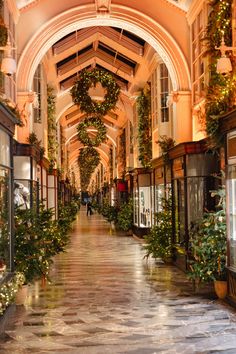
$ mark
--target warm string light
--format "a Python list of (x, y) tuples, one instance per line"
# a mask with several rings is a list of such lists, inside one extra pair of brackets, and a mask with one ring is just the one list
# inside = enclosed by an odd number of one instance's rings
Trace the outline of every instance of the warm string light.
[(14, 277), (9, 281), (3, 284), (0, 288), (0, 315), (2, 315), (9, 305), (14, 302), (16, 294), (21, 286), (24, 284), (25, 278), (23, 274), (21, 273), (16, 273)]

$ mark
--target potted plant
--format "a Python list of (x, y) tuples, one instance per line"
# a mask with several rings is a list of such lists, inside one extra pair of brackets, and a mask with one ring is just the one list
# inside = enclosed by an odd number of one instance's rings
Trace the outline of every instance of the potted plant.
[[(190, 235), (191, 254), (189, 262), (189, 270), (188, 277), (199, 284), (213, 281), (216, 293), (221, 298), (225, 297), (227, 292), (226, 271), (226, 226), (225, 203), (225, 191), (224, 186), (216, 191), (213, 191), (211, 195), (218, 198), (218, 203), (215, 211), (205, 213), (201, 219), (193, 225)], [(219, 287), (224, 289), (222, 294), (218, 292)]]
[(155, 225), (151, 229), (147, 236), (145, 236), (145, 241), (144, 250), (146, 251), (145, 258), (149, 258), (151, 256), (156, 259), (161, 258), (165, 262), (171, 262), (173, 253), (172, 252), (172, 207), (171, 198), (167, 199), (163, 198), (162, 206), (162, 210), (155, 214)]

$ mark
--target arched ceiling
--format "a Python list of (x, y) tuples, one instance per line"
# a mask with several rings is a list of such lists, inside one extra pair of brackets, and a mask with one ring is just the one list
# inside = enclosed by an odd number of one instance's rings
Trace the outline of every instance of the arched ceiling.
[[(64, 93), (67, 94), (72, 87), (74, 82), (79, 76), (80, 71), (85, 68), (89, 70), (95, 67), (111, 72), (121, 88), (121, 92), (119, 100), (115, 109), (111, 111), (102, 119), (107, 129), (107, 144), (103, 144), (99, 147), (108, 155), (107, 146), (116, 146), (116, 138), (127, 121), (127, 104), (132, 105), (133, 100), (129, 98), (130, 93), (145, 83), (149, 75), (150, 59), (155, 53), (152, 47), (141, 38), (125, 30), (113, 27), (101, 27), (97, 26), (82, 29), (73, 32), (62, 38), (53, 45), (47, 53), (45, 59), (47, 63), (47, 78), (59, 94), (58, 97)], [(71, 152), (76, 150), (78, 153), (81, 146), (77, 138), (77, 126), (86, 115), (80, 112), (79, 107), (72, 105), (63, 112), (60, 117), (60, 121), (66, 145), (70, 155), (69, 160), (72, 168), (77, 172), (77, 160)], [(98, 88), (90, 91), (90, 95), (98, 98), (103, 95)], [(97, 133), (90, 129), (89, 134), (92, 137)], [(103, 164), (107, 165), (109, 161), (105, 159)]]
[[(66, 147), (69, 153), (69, 165), (74, 171), (78, 171), (77, 159), (81, 145), (77, 139), (76, 128), (78, 124), (84, 117), (77, 106), (73, 105), (69, 92), (81, 70), (85, 68), (91, 69), (96, 66), (112, 73), (121, 88), (121, 94), (116, 108), (107, 114), (103, 119), (107, 129), (108, 143), (99, 146), (103, 164), (107, 166), (109, 145), (115, 145), (117, 137), (126, 123), (128, 118), (132, 120), (132, 105), (135, 94), (148, 80), (153, 63), (162, 60), (148, 41), (121, 27), (110, 25), (98, 26), (82, 27), (72, 31), (54, 41), (41, 60), (45, 63), (47, 70), (47, 80), (56, 90), (58, 101), (58, 119), (61, 125)], [(25, 20), (29, 25), (29, 32), (26, 36), (21, 42), (19, 37), (19, 47), (22, 52), (27, 46), (27, 35), (28, 35), (29, 44), (35, 34), (41, 30), (34, 26), (38, 19), (38, 25), (45, 29), (45, 36), (49, 36), (49, 24), (46, 28), (46, 23), (50, 24), (50, 10), (53, 14), (52, 20), (61, 14), (57, 14), (52, 10), (53, 4), (49, 3), (48, 14), (44, 12), (47, 0), (16, 0), (17, 5)], [(190, 4), (192, 0), (158, 0), (162, 4), (166, 3), (176, 8), (180, 18), (184, 18), (183, 13)], [(88, 3), (94, 2), (97, 7), (111, 4), (114, 0), (95, 0)], [(166, 39), (172, 36), (166, 31), (164, 41), (168, 50), (175, 52)], [(103, 94), (97, 88), (90, 96), (102, 99)], [(157, 11), (156, 1), (150, 1), (149, 11), (152, 12), (152, 7)], [(19, 33), (25, 24), (22, 19), (19, 25)], [(86, 0), (81, 0), (79, 5), (86, 6)], [(92, 136), (96, 133), (92, 130), (88, 133)], [(69, 0), (75, 7), (75, 0)], [(52, 27), (58, 26), (56, 20)], [(59, 7), (66, 6), (60, 2)], [(180, 52), (184, 46), (179, 46)], [(41, 37), (43, 42), (43, 30)], [(39, 12), (36, 11), (39, 5)], [(178, 29), (177, 33), (182, 30)]]
[[(40, 0), (16, 0), (17, 5), (18, 9), (23, 10), (27, 9), (27, 8), (32, 6), (36, 6), (39, 1), (40, 3)], [(171, 4), (184, 10), (187, 10), (189, 7), (192, 1), (193, 0), (165, 0)], [(101, 0), (100, 0), (101, 2), (103, 1)]]

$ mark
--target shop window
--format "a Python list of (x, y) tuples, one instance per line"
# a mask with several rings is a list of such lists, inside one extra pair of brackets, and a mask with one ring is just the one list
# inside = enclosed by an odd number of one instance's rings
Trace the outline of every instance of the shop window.
[(10, 246), (11, 224), (11, 196), (10, 192), (11, 180), (10, 157), (10, 139), (8, 135), (4, 132), (0, 130), (0, 280), (4, 276), (6, 272), (10, 271), (11, 266), (10, 253)]
[(228, 220), (229, 232), (228, 232), (230, 251), (230, 266), (236, 268), (236, 167), (235, 165), (233, 166), (229, 166), (228, 171), (227, 195), (228, 197)]
[(191, 27), (191, 32), (192, 54), (192, 76), (193, 90), (192, 94), (193, 100), (193, 104), (198, 103), (201, 98), (204, 97), (206, 81), (206, 72), (207, 67), (206, 63), (205, 50), (203, 38), (204, 36), (204, 32), (207, 22), (207, 7), (205, 4), (204, 6), (195, 19)]

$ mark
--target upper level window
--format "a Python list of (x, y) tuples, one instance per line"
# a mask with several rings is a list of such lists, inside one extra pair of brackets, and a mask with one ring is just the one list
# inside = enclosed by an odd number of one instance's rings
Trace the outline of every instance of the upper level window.
[(170, 109), (168, 106), (168, 96), (171, 91), (171, 83), (168, 70), (164, 63), (160, 63), (152, 74), (150, 78), (151, 84), (151, 104), (152, 126), (154, 129), (158, 127), (158, 123), (162, 123), (169, 122), (170, 118)]
[[(7, 98), (8, 99), (13, 102), (16, 102), (16, 75), (14, 74), (10, 76), (6, 75), (1, 72), (0, 73), (0, 92), (1, 94), (5, 94)], [(3, 2), (3, 6), (1, 9), (1, 16), (4, 22), (4, 23), (8, 30), (8, 37), (13, 47), (16, 47), (15, 42), (15, 25), (13, 19), (13, 17), (9, 10), (7, 6), (8, 3), (5, 1)], [(12, 55), (15, 60), (16, 60), (16, 50), (12, 50)], [(0, 51), (0, 60), (2, 59), (4, 55), (4, 51)]]
[(36, 123), (40, 123), (42, 122), (41, 111), (41, 95), (42, 91), (41, 86), (41, 78), (42, 74), (41, 65), (39, 65), (36, 70), (33, 81), (33, 91), (36, 92), (36, 93), (38, 97), (38, 103), (35, 107), (34, 105), (33, 112), (34, 122)]
[(168, 70), (165, 64), (161, 62), (160, 67), (160, 104), (161, 122), (169, 122), (169, 109), (167, 105), (167, 100), (169, 92), (169, 75)]
[(193, 104), (196, 104), (204, 95), (204, 91), (206, 83), (206, 74), (207, 64), (206, 60), (207, 60), (204, 56), (205, 49), (203, 40), (204, 36), (204, 31), (206, 26), (207, 16), (207, 8), (204, 7), (199, 13), (195, 19), (191, 27), (191, 32), (192, 54), (192, 92)]

